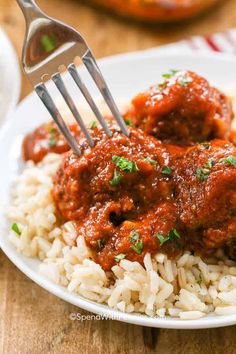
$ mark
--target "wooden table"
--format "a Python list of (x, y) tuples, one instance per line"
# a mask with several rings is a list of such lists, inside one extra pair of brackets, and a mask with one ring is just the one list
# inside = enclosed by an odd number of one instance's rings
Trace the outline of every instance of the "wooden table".
[[(70, 321), (69, 314), (77, 312), (85, 315), (86, 312), (66, 303), (45, 291), (27, 278), (0, 252), (0, 354), (4, 354), (89, 353), (152, 353), (156, 352), (162, 354), (203, 354), (218, 353), (231, 354), (236, 352), (236, 327), (230, 327), (222, 329), (184, 331), (180, 330), (162, 330), (144, 328), (112, 321)], [(203, 35), (236, 26), (236, 0), (223, 0), (223, 4), (206, 16), (192, 22), (173, 26), (161, 26), (149, 27), (113, 18), (79, 3), (75, 0), (37, 0), (43, 9), (48, 13), (76, 27), (84, 34), (97, 57), (152, 47), (198, 34)], [(13, 42), (19, 55), (20, 55), (24, 31), (24, 20), (14, 0), (0, 0), (0, 23), (6, 30)], [(32, 90), (26, 79), (23, 77), (22, 98)]]

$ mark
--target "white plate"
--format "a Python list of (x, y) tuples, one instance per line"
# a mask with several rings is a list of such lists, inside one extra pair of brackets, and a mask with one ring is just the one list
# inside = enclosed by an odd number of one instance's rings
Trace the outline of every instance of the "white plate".
[[(6, 254), (16, 266), (30, 278), (41, 286), (57, 296), (79, 307), (95, 313), (108, 315), (121, 321), (147, 326), (167, 328), (205, 328), (225, 326), (236, 324), (236, 315), (228, 316), (207, 316), (201, 319), (188, 321), (169, 318), (150, 318), (144, 315), (126, 314), (111, 309), (106, 306), (86, 300), (77, 295), (69, 293), (66, 289), (52, 283), (37, 272), (39, 261), (30, 259), (18, 254), (7, 238), (7, 232), (9, 226), (3, 215), (5, 206), (9, 201), (10, 182), (19, 168), (20, 156), (20, 143), (23, 135), (37, 126), (48, 118), (46, 111), (35, 94), (31, 94), (21, 103), (0, 134), (0, 158), (1, 174), (0, 193), (1, 197), (0, 232), (0, 245)], [(144, 52), (128, 54), (104, 59), (100, 61), (102, 70), (116, 99), (123, 97), (131, 98), (135, 94), (160, 80), (161, 74), (172, 68), (183, 69), (191, 69), (204, 76), (217, 86), (225, 86), (236, 82), (236, 58), (226, 56), (191, 54), (164, 54), (154, 50)], [(67, 76), (68, 85), (78, 101), (78, 92)], [(94, 85), (90, 82), (89, 87), (93, 95), (97, 95)], [(85, 73), (81, 69), (82, 77)]]
[(6, 118), (9, 112), (14, 108), (18, 101), (20, 93), (21, 83), (21, 76), (17, 57), (14, 49), (10, 41), (4, 31), (0, 27), (0, 75), (1, 79), (0, 86), (0, 126)]

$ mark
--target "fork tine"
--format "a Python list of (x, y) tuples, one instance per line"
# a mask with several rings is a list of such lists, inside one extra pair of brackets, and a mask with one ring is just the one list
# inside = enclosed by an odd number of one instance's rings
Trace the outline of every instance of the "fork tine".
[(44, 84), (40, 84), (36, 86), (35, 85), (35, 90), (41, 100), (47, 109), (57, 125), (64, 136), (65, 136), (68, 143), (75, 154), (80, 155), (81, 151), (76, 141), (71, 132), (65, 123), (56, 106), (54, 102), (45, 85)]
[(112, 134), (104, 118), (97, 107), (92, 97), (84, 83), (78, 73), (76, 68), (74, 64), (70, 64), (68, 67), (68, 70), (72, 77), (82, 93), (95, 115), (98, 120), (103, 128), (107, 136), (111, 138)]
[(88, 142), (91, 147), (94, 147), (94, 141), (88, 130), (81, 117), (69, 93), (67, 90), (65, 85), (59, 73), (55, 73), (57, 74), (52, 75), (52, 79), (60, 92), (62, 95), (69, 108), (80, 127), (86, 138)]
[(95, 59), (92, 54), (90, 50), (88, 50), (86, 54), (82, 57), (82, 60), (84, 64), (88, 70), (93, 79), (101, 93), (105, 101), (106, 102), (115, 118), (123, 133), (124, 134), (129, 137), (130, 133), (122, 117), (121, 116), (119, 111), (114, 100), (108, 87), (98, 66)]

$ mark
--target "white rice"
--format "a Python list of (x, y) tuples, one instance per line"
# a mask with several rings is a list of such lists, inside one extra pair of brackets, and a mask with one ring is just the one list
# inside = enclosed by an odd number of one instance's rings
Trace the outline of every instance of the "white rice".
[[(40, 273), (54, 282), (66, 287), (68, 291), (73, 292), (98, 303), (106, 303), (109, 307), (130, 313), (134, 312), (162, 318), (166, 316), (176, 317), (185, 320), (198, 319), (210, 313), (218, 315), (227, 315), (236, 314), (236, 263), (226, 258), (221, 251), (217, 252), (215, 258), (207, 261), (186, 252), (175, 261), (169, 259), (165, 254), (159, 253), (152, 257), (147, 253), (144, 259), (144, 266), (125, 259), (113, 267), (111, 272), (106, 273), (101, 267), (92, 260), (92, 255), (82, 236), (76, 235), (72, 221), (60, 225), (55, 213), (55, 208), (51, 197), (52, 177), (60, 164), (62, 156), (54, 154), (48, 154), (41, 163), (35, 165), (31, 162), (26, 163), (26, 167), (14, 185), (12, 203), (8, 211), (8, 216), (12, 223), (17, 222), (22, 235), (17, 235), (14, 231), (10, 231), (9, 238), (19, 252), (29, 257), (38, 258), (41, 262), (39, 268)], [(76, 238), (76, 246), (73, 245)]]

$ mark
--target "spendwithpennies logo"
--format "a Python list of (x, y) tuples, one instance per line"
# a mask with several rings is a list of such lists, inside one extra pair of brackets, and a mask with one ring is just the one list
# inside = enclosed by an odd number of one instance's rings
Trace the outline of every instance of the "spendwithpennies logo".
[(69, 315), (69, 319), (73, 321), (75, 321), (77, 316), (77, 314), (75, 313), (70, 313)]
[(121, 320), (121, 316), (110, 316), (105, 314), (99, 315), (101, 314), (94, 315), (96, 314), (88, 314), (74, 313), (70, 313), (69, 315), (69, 319), (72, 321), (79, 321), (83, 322), (84, 321), (93, 321), (110, 320)]

